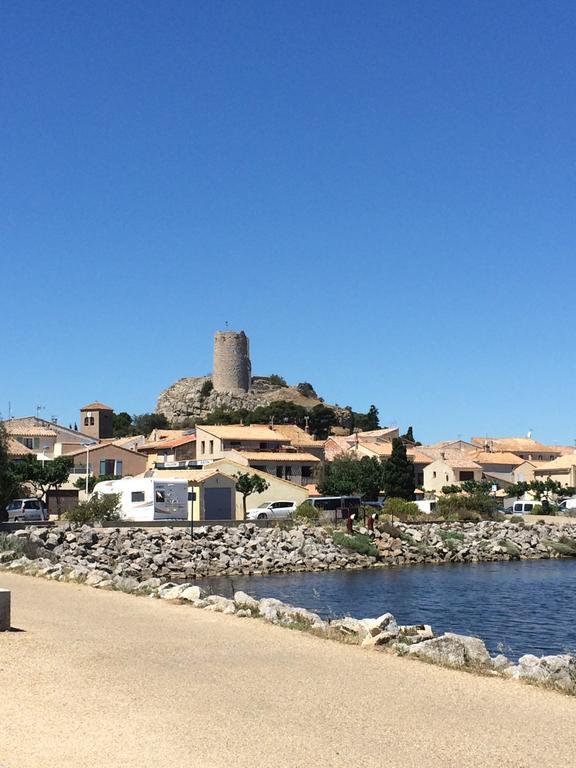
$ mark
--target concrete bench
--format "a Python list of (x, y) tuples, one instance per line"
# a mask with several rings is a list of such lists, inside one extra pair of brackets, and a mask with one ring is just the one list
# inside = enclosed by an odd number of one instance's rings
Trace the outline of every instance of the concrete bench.
[(10, 629), (11, 625), (11, 592), (8, 590), (0, 589), (0, 631), (5, 631)]

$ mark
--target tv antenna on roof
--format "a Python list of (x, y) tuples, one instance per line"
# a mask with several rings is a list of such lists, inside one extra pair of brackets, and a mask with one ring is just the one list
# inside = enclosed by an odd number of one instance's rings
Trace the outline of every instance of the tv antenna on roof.
[(36, 408), (36, 417), (39, 418), (40, 416), (40, 411), (45, 409), (45, 406), (41, 405), (37, 405)]

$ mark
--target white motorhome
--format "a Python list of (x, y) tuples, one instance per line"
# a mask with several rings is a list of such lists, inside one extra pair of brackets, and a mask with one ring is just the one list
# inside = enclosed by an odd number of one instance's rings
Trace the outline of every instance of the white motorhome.
[(188, 520), (188, 484), (186, 479), (162, 478), (151, 478), (137, 477), (103, 481), (95, 485), (93, 494), (117, 494), (121, 495), (120, 510), (120, 516), (124, 519), (139, 521), (168, 520)]

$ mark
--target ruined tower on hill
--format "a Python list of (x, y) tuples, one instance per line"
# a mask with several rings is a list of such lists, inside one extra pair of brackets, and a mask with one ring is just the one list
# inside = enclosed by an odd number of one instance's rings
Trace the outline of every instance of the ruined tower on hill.
[(231, 331), (217, 331), (214, 340), (214, 359), (212, 377), (213, 388), (217, 392), (249, 392), (251, 384), (251, 364), (249, 354), (249, 341), (244, 331), (237, 332)]

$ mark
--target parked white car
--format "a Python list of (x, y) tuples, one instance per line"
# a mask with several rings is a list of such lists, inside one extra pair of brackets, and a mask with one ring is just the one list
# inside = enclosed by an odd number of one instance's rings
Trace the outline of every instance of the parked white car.
[(264, 502), (257, 507), (247, 510), (246, 515), (246, 520), (286, 519), (289, 515), (297, 509), (297, 504), (292, 501), (273, 501), (271, 502)]
[(48, 520), (48, 514), (46, 506), (40, 499), (34, 498), (27, 498), (25, 499), (16, 499), (10, 502), (6, 508), (7, 518), (7, 522), (28, 521), (44, 521)]

